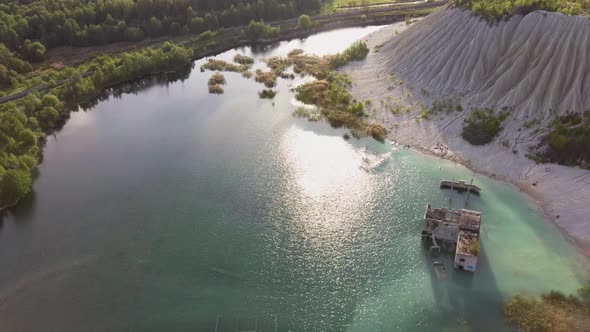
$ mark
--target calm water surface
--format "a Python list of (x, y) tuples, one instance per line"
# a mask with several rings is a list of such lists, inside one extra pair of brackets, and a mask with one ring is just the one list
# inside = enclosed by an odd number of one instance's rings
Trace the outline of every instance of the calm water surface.
[[(234, 73), (226, 73), (225, 95), (207, 95), (207, 80), (212, 72), (200, 73), (201, 59), (186, 79), (170, 83), (147, 82), (134, 92), (110, 98), (88, 111), (74, 113), (65, 127), (48, 141), (33, 194), (6, 217), (0, 230), (0, 331), (225, 331), (248, 330), (277, 331), (420, 331), (459, 330), (496, 331), (505, 329), (500, 310), (501, 299), (517, 292), (537, 293), (551, 289), (572, 292), (590, 276), (580, 255), (541, 215), (529, 199), (510, 186), (479, 176), (458, 165), (366, 139), (345, 141), (342, 137), (346, 130), (293, 118), (294, 103), (290, 88), (298, 82), (279, 80), (275, 103), (257, 98), (263, 86)], [(420, 219), (427, 201), (436, 206), (464, 207), (464, 197), (437, 189), (440, 179), (472, 179), (484, 189), (481, 197), (471, 197), (466, 207), (483, 211), (482, 252), (477, 274), (450, 272), (448, 280), (437, 280), (432, 271), (433, 260), (446, 261), (450, 271), (451, 255), (430, 256), (419, 239)], [(260, 59), (299, 48), (318, 55), (339, 52), (377, 27), (337, 30), (261, 49), (242, 48), (237, 51)], [(360, 167), (367, 146), (371, 152), (390, 155), (382, 164), (368, 173)], [(236, 49), (217, 57), (230, 60)]]

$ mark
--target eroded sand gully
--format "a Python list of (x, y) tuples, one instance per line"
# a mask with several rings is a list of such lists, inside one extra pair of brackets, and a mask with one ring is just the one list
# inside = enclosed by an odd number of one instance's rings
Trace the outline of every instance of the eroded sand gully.
[[(351, 63), (343, 69), (351, 75), (353, 80), (352, 95), (359, 100), (372, 100), (367, 110), (371, 117), (387, 126), (390, 139), (430, 152), (437, 143), (448, 145), (449, 151), (445, 157), (460, 162), (477, 171), (514, 184), (530, 194), (557, 225), (576, 241), (586, 255), (590, 257), (590, 171), (581, 169), (551, 164), (536, 164), (525, 157), (531, 147), (536, 145), (551, 120), (556, 116), (590, 109), (590, 18), (537, 11), (525, 16), (515, 15), (508, 20), (492, 25), (467, 11), (455, 8), (449, 8), (434, 13), (414, 24), (404, 31), (396, 24), (365, 37), (371, 51), (365, 62)], [(510, 110), (510, 115), (503, 125), (504, 129), (492, 143), (478, 147), (471, 145), (460, 137), (464, 118), (472, 107), (490, 107)], [(434, 101), (455, 96), (466, 111), (433, 115), (430, 120), (419, 119), (421, 110), (430, 107)], [(524, 124), (538, 118), (538, 124), (527, 129)], [(392, 114), (390, 105), (400, 106), (401, 112)]]

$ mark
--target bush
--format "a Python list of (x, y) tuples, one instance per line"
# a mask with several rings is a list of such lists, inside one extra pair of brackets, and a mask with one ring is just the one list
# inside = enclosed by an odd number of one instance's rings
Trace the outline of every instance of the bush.
[(215, 73), (209, 78), (208, 83), (209, 86), (214, 85), (222, 85), (226, 83), (225, 76), (219, 73)]
[(474, 109), (471, 113), (468, 118), (465, 119), (463, 128), (462, 137), (473, 145), (483, 145), (491, 142), (502, 129), (501, 123), (505, 120), (508, 115), (508, 112), (502, 112), (496, 116), (494, 109)]
[(259, 83), (263, 83), (267, 88), (271, 88), (275, 86), (276, 86), (277, 81), (277, 77), (275, 73), (271, 71), (267, 72), (263, 72), (262, 70), (258, 69), (256, 72), (255, 81)]
[(450, 114), (453, 112), (462, 112), (463, 108), (461, 102), (458, 98), (443, 98), (433, 102), (430, 112), (433, 114), (443, 113)]
[(208, 41), (213, 39), (215, 37), (216, 33), (209, 30), (202, 32), (199, 36), (199, 38), (204, 41)]
[(223, 94), (224, 92), (224, 91), (221, 85), (209, 85), (208, 87), (209, 93), (214, 94)]
[(273, 27), (265, 23), (263, 19), (258, 22), (252, 20), (249, 24), (246, 31), (247, 36), (252, 40), (256, 40), (262, 38), (274, 37), (278, 35), (280, 31), (280, 27)]
[(565, 116), (559, 117), (552, 122), (550, 131), (542, 140), (539, 156), (543, 161), (550, 162), (573, 166), (579, 166), (590, 169), (590, 111), (587, 111), (583, 114), (572, 114)]
[(345, 65), (351, 61), (359, 61), (365, 59), (370, 51), (366, 43), (358, 41), (345, 50), (344, 52), (328, 57), (332, 68), (336, 69)]
[(241, 72), (247, 71), (249, 66), (245, 65), (235, 65), (237, 64), (227, 62), (223, 60), (212, 59), (208, 59), (208, 62), (201, 66), (201, 71), (207, 70), (218, 71)]
[(23, 57), (29, 61), (34, 62), (39, 62), (44, 60), (45, 58), (46, 49), (44, 45), (37, 41), (36, 42), (32, 42), (26, 39), (20, 51)]
[(518, 295), (513, 297), (506, 302), (503, 307), (503, 313), (509, 321), (517, 325), (518, 328), (523, 331), (552, 331), (587, 331), (590, 327), (590, 304), (583, 296), (579, 297), (571, 295), (567, 296), (561, 293), (552, 290), (551, 292), (544, 294), (539, 298), (535, 298), (523, 295)]
[(5, 172), (0, 180), (0, 205), (8, 205), (13, 204), (30, 192), (32, 183), (31, 178), (28, 172), (22, 170), (16, 169), (10, 169)]
[(497, 21), (506, 15), (511, 15), (516, 13), (525, 14), (529, 13), (535, 10), (543, 10), (553, 12), (557, 11), (566, 14), (573, 15), (577, 15), (590, 12), (590, 3), (586, 0), (555, 1), (545, 0), (521, 0), (517, 1), (511, 0), (455, 0), (456, 5), (470, 10), (477, 14), (482, 16), (491, 21)]
[(260, 98), (263, 99), (273, 99), (276, 95), (277, 92), (275, 90), (269, 89), (264, 89), (258, 93)]
[(254, 59), (250, 57), (239, 54), (236, 54), (233, 59), (233, 61), (239, 64), (244, 65), (250, 65), (254, 64)]
[(303, 30), (308, 30), (312, 27), (312, 23), (311, 18), (307, 15), (301, 15), (298, 20), (298, 27)]

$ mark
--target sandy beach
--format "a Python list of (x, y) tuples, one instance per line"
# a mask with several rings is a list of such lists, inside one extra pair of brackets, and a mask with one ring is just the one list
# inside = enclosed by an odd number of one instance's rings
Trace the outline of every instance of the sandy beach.
[[(371, 100), (367, 112), (370, 118), (384, 125), (389, 130), (388, 139), (403, 144), (407, 144), (420, 151), (455, 161), (477, 172), (514, 185), (531, 196), (543, 210), (546, 216), (574, 242), (586, 256), (590, 258), (590, 170), (551, 164), (537, 164), (526, 157), (528, 148), (539, 141), (541, 135), (523, 130), (523, 125), (532, 114), (544, 125), (549, 122), (551, 113), (564, 114), (573, 106), (588, 108), (590, 99), (585, 89), (589, 83), (584, 78), (590, 68), (587, 58), (571, 55), (573, 62), (549, 57), (545, 66), (539, 66), (545, 57), (539, 55), (535, 77), (542, 79), (548, 71), (565, 71), (571, 75), (554, 74), (554, 80), (560, 80), (563, 86), (570, 86), (574, 92), (564, 90), (559, 83), (543, 84), (541, 89), (531, 85), (531, 68), (523, 67), (502, 70), (510, 73), (511, 84), (504, 83), (507, 79), (494, 68), (510, 61), (519, 62), (521, 57), (509, 58), (515, 48), (509, 44), (535, 31), (531, 27), (539, 24), (536, 20), (551, 24), (557, 24), (564, 29), (575, 29), (578, 19), (552, 13), (532, 13), (530, 18), (520, 16), (492, 27), (471, 16), (461, 30), (473, 31), (462, 36), (472, 40), (463, 53), (457, 50), (464, 41), (456, 41), (452, 55), (453, 64), (445, 65), (443, 72), (431, 74), (432, 68), (425, 68), (416, 73), (415, 62), (440, 62), (440, 57), (451, 57), (441, 45), (454, 42), (462, 33), (449, 24), (444, 28), (453, 30), (445, 35), (439, 30), (440, 21), (466, 20), (467, 12), (457, 9), (443, 9), (407, 27), (403, 22), (382, 29), (364, 38), (371, 51), (366, 61), (350, 64), (343, 69), (353, 80), (352, 95), (359, 100)], [(429, 107), (435, 100), (447, 96), (458, 96), (464, 108), (510, 106), (511, 114), (503, 125), (504, 129), (494, 141), (482, 146), (473, 146), (461, 137), (463, 120), (468, 113), (464, 111), (450, 114), (437, 114), (427, 119), (421, 118), (421, 110)], [(574, 43), (581, 39), (582, 46), (588, 43), (588, 34), (572, 32), (570, 42)], [(529, 47), (529, 58), (540, 45), (551, 41), (535, 40)], [(411, 40), (435, 33), (440, 35), (422, 42)], [(474, 35), (483, 36), (494, 42), (478, 42)], [(550, 104), (552, 109), (534, 112)], [(444, 145), (444, 157), (436, 145)], [(497, 49), (487, 49), (488, 45), (496, 43)], [(410, 45), (416, 54), (408, 54)], [(481, 68), (480, 61), (490, 68)], [(452, 81), (451, 86), (440, 82)], [(540, 105), (535, 99), (544, 98)], [(490, 60), (490, 52), (496, 57)]]

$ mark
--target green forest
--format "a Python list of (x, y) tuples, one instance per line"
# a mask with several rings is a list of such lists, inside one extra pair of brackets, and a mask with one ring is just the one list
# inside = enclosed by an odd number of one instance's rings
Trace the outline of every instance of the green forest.
[(570, 15), (590, 15), (590, 0), (500, 0), (456, 0), (455, 4), (461, 7), (469, 9), (479, 15), (481, 15), (492, 21), (498, 20), (507, 15), (511, 15), (517, 13), (526, 14), (535, 10), (543, 10), (553, 12), (558, 12)]
[[(216, 30), (221, 27), (243, 26), (252, 20), (279, 20), (294, 17), (301, 13), (318, 11), (321, 6), (320, 0), (293, 0), (289, 1), (267, 0), (97, 0), (42, 0), (38, 1), (14, 0), (0, 5), (0, 41), (13, 51), (18, 50), (23, 56), (27, 54), (26, 40), (39, 41), (48, 48), (64, 45), (76, 46), (99, 45), (125, 40), (139, 40), (146, 37), (155, 37), (172, 34), (193, 33), (197, 34), (209, 30)], [(35, 60), (29, 56), (26, 60)]]
[(0, 89), (7, 89), (16, 87), (23, 74), (32, 71), (31, 63), (43, 61), (47, 50), (60, 46), (98, 46), (123, 41), (136, 41), (164, 36), (174, 36), (191, 33), (197, 35), (207, 31), (214, 31), (222, 28), (245, 25), (252, 21), (271, 20), (279, 20), (293, 18), (302, 13), (314, 13), (320, 10), (321, 0), (295, 0), (289, 1), (267, 0), (227, 0), (223, 1), (207, 0), (42, 0), (35, 1), (25, 0), (13, 0), (0, 4)]

